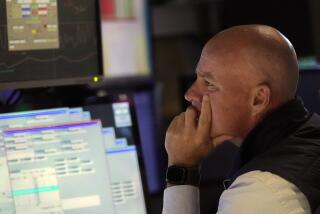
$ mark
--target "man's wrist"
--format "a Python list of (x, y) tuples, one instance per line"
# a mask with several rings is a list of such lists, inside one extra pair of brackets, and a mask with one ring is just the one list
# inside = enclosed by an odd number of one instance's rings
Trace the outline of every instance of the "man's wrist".
[(188, 185), (199, 186), (200, 182), (201, 175), (200, 174), (200, 168), (198, 167), (189, 167), (174, 165), (170, 166), (169, 166), (167, 170), (166, 177), (167, 187), (169, 187), (179, 185)]
[(201, 161), (191, 161), (193, 162), (173, 160), (172, 161), (169, 157), (168, 162), (168, 167), (172, 166), (176, 166), (195, 169), (200, 169), (201, 165)]

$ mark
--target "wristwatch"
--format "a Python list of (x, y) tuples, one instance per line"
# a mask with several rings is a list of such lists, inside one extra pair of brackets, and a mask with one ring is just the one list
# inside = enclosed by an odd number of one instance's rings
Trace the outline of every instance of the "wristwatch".
[(200, 177), (201, 179), (200, 173), (198, 168), (190, 168), (173, 165), (173, 166), (168, 167), (166, 175), (166, 181), (168, 185), (188, 185), (199, 186), (200, 182)]

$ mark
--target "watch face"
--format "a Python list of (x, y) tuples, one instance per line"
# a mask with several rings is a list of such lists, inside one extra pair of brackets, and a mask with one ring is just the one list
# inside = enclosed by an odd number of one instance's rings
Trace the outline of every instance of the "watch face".
[(167, 181), (167, 182), (175, 184), (183, 184), (185, 182), (186, 178), (187, 170), (185, 168), (173, 166), (170, 166), (167, 171), (167, 177), (166, 175)]

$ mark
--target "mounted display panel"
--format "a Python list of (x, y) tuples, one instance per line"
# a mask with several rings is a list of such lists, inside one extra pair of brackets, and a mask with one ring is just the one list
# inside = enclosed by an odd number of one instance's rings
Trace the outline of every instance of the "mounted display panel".
[(102, 65), (100, 37), (100, 21), (99, 4), (98, 0), (0, 0), (0, 88), (20, 88), (46, 86), (64, 85), (86, 83), (98, 80), (100, 75), (102, 75)]
[(150, 19), (148, 12), (147, 0), (100, 0), (101, 12), (101, 26), (102, 40), (103, 62), (105, 81), (112, 84), (118, 79), (124, 80), (124, 82), (128, 82), (133, 78), (150, 78), (152, 75), (151, 48), (149, 23)]

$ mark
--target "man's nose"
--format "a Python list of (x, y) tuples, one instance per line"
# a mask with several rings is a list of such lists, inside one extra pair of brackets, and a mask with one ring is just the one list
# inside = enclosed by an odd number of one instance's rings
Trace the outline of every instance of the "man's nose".
[(185, 100), (186, 100), (191, 103), (195, 102), (200, 103), (202, 98), (202, 92), (199, 87), (198, 87), (196, 82), (194, 82), (187, 91), (184, 96)]

